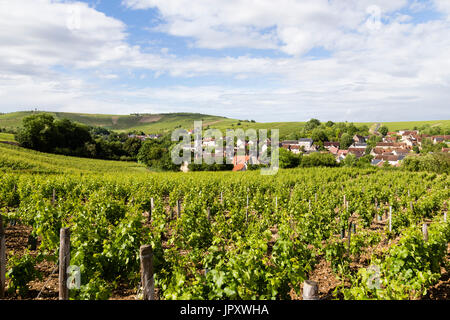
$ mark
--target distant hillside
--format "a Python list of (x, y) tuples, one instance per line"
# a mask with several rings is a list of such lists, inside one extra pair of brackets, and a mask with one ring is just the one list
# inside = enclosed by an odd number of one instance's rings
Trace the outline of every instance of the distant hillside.
[[(203, 120), (204, 125), (220, 124), (225, 125), (239, 121), (222, 117), (191, 113), (150, 114), (120, 115), (91, 114), (56, 112), (45, 112), (53, 115), (56, 119), (66, 118), (86, 125), (103, 127), (111, 130), (122, 131), (139, 130), (148, 133), (157, 133), (171, 131), (177, 127), (190, 128), (195, 120)], [(21, 126), (23, 118), (40, 112), (24, 111), (26, 112), (17, 112), (0, 114), (0, 127), (16, 129)]]
[[(177, 128), (192, 129), (194, 121), (202, 119), (204, 127), (216, 128), (225, 132), (225, 129), (234, 129), (241, 128), (245, 130), (249, 128), (260, 129), (280, 129), (280, 135), (284, 135), (293, 132), (303, 125), (305, 122), (280, 122), (264, 123), (252, 122), (245, 120), (240, 120), (217, 116), (191, 113), (142, 114), (124, 115), (86, 114), (79, 113), (47, 112), (59, 119), (64, 118), (91, 126), (98, 126), (117, 131), (127, 131), (138, 130), (147, 133), (159, 133), (170, 132)], [(366, 123), (355, 123), (355, 125), (366, 125), (370, 128), (374, 128), (378, 125), (386, 125), (390, 131), (405, 129), (412, 129), (416, 126), (419, 127), (425, 124), (432, 126), (439, 126), (450, 129), (450, 120), (436, 120), (434, 121), (387, 122), (379, 123), (370, 122)], [(15, 129), (21, 126), (23, 118), (36, 113), (31, 111), (25, 112), (17, 112), (0, 114), (0, 127), (3, 128)]]

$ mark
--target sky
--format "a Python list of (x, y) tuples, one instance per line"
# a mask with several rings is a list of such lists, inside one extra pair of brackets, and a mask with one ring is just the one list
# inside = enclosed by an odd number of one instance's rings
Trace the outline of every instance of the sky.
[(323, 120), (364, 122), (450, 119), (450, 0), (157, 0), (96, 0), (86, 1), (26, 0), (0, 0), (0, 113), (36, 109), (51, 111), (116, 114), (144, 113), (192, 112), (265, 122), (282, 121), (303, 121), (313, 118)]

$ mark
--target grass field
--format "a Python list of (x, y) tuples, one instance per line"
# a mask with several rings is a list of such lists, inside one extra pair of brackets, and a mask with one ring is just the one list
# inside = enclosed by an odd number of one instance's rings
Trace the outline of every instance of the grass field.
[[(167, 133), (172, 131), (177, 128), (192, 129), (195, 121), (202, 120), (204, 128), (210, 127), (218, 129), (225, 133), (225, 129), (236, 129), (241, 128), (245, 130), (250, 128), (257, 129), (279, 129), (281, 136), (294, 132), (304, 125), (304, 122), (285, 122), (255, 123), (243, 120), (232, 119), (218, 116), (188, 113), (124, 115), (88, 114), (75, 113), (47, 112), (59, 119), (64, 118), (91, 126), (97, 126), (102, 127), (120, 132), (136, 130), (142, 131), (146, 133)], [(431, 126), (439, 126), (450, 129), (450, 120), (436, 120), (432, 121), (385, 122), (379, 124), (386, 125), (390, 131), (394, 131), (404, 129), (412, 129), (427, 124)], [(28, 111), (26, 112), (19, 112), (0, 114), (0, 127), (16, 129), (20, 127), (24, 117), (31, 115), (34, 112)], [(377, 123), (371, 122), (356, 122), (356, 126), (366, 125), (370, 128), (375, 127)]]
[(450, 120), (437, 120), (433, 121), (420, 121), (398, 122), (385, 122), (380, 124), (383, 125), (387, 126), (390, 131), (394, 131), (408, 129), (412, 129), (415, 127), (420, 127), (427, 124), (431, 126), (439, 126), (442, 128), (446, 128), (450, 129)]

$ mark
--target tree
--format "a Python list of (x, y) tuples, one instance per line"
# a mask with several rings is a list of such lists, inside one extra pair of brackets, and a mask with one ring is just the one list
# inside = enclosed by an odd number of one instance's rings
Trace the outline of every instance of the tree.
[(316, 152), (307, 156), (303, 156), (302, 158), (301, 165), (303, 167), (313, 167), (318, 166), (333, 167), (338, 166), (338, 162), (337, 164), (335, 157), (332, 154), (328, 153), (322, 153)]
[(328, 138), (324, 130), (323, 130), (319, 128), (315, 128), (312, 132), (311, 137), (312, 139), (315, 143), (320, 142), (320, 143), (323, 147), (323, 142), (328, 141)]
[(348, 149), (349, 146), (353, 143), (353, 139), (351, 135), (347, 133), (343, 133), (340, 139), (340, 148), (343, 149)]
[(52, 115), (44, 113), (44, 114), (31, 115), (23, 119), (23, 123), (22, 127), (14, 138), (19, 142), (19, 144), (23, 147), (45, 152), (50, 152), (53, 148), (53, 143), (55, 131), (53, 126), (54, 118)]
[(341, 164), (346, 167), (352, 167), (356, 166), (357, 160), (355, 155), (350, 153), (348, 154), (347, 154), (345, 158), (341, 161)]
[(128, 138), (125, 142), (123, 146), (123, 148), (132, 158), (136, 158), (142, 145), (142, 141), (140, 139), (136, 138)]
[(290, 151), (284, 148), (279, 148), (279, 167), (282, 168), (293, 168), (297, 167), (300, 163), (301, 157), (300, 155), (297, 155)]
[(314, 129), (319, 126), (320, 126), (321, 123), (320, 122), (318, 119), (311, 119), (306, 123), (305, 127), (307, 131), (310, 131)]
[(52, 115), (44, 113), (30, 116), (23, 119), (23, 125), (16, 136), (17, 141), (24, 147), (44, 152), (51, 152), (72, 155), (84, 155), (86, 152), (85, 145), (93, 141), (89, 131), (88, 127), (73, 122), (67, 119), (56, 120)]
[(384, 136), (386, 136), (389, 131), (387, 127), (385, 126), (381, 126), (378, 130), (378, 132)]
[(165, 151), (167, 154), (167, 152), (157, 141), (153, 140), (146, 140), (142, 145), (138, 153), (137, 157), (138, 161), (150, 167), (160, 167), (160, 163), (159, 163)]

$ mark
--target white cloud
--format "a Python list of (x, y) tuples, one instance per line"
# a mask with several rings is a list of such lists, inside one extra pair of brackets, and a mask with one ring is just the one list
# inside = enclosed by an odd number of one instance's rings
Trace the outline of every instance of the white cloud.
[[(408, 4), (406, 0), (293, 1), (181, 0), (124, 0), (125, 4), (134, 9), (157, 8), (164, 22), (158, 29), (169, 34), (193, 38), (196, 46), (217, 49), (229, 47), (270, 48), (289, 54), (282, 57), (245, 55), (225, 57), (175, 55), (177, 50), (164, 47), (144, 49), (127, 43), (127, 25), (82, 3), (44, 0), (0, 1), (0, 111), (46, 106), (48, 110), (115, 113), (187, 111), (226, 115), (232, 117), (262, 120), (304, 120), (314, 116), (326, 120), (365, 120), (369, 121), (448, 118), (448, 103), (450, 99), (450, 21), (445, 19), (413, 24), (409, 17), (394, 12)], [(366, 10), (372, 3), (381, 9), (383, 24), (373, 30), (365, 23), (369, 17)], [(313, 59), (301, 55), (318, 46), (330, 51), (330, 57)], [(168, 74), (174, 84), (162, 88), (152, 87), (152, 74), (158, 79)], [(433, 4), (444, 14), (450, 13), (449, 1), (433, 0)], [(198, 78), (191, 86), (175, 84), (179, 78)], [(136, 75), (133, 82), (140, 81), (139, 89), (123, 80), (128, 73)], [(203, 76), (214, 76), (223, 79), (222, 84), (210, 85)], [(424, 10), (415, 2), (411, 2), (414, 11)], [(120, 81), (123, 85), (122, 89), (109, 83)]]
[(195, 39), (198, 47), (217, 49), (230, 47), (263, 48), (278, 48), (289, 54), (296, 55), (303, 54), (316, 46), (323, 46), (331, 49), (347, 31), (355, 29), (367, 19), (366, 8), (373, 4), (379, 6), (382, 13), (386, 14), (402, 7), (406, 4), (407, 0), (361, 0), (339, 1), (317, 0), (313, 1), (289, 0), (280, 0), (276, 1), (268, 0), (251, 1), (241, 0), (201, 0), (197, 1), (185, 0), (124, 0), (123, 3), (130, 8), (135, 9), (157, 8), (166, 23), (157, 27), (158, 30), (163, 31), (175, 36), (191, 37)]
[(79, 67), (94, 67), (106, 62), (121, 58), (126, 48), (124, 41), (126, 37), (124, 24), (118, 20), (108, 17), (104, 14), (89, 7), (84, 2), (69, 3), (46, 0), (18, 0), (12, 1), (0, 0), (0, 69), (13, 68), (17, 71), (21, 67), (25, 73), (30, 69), (59, 65)]

